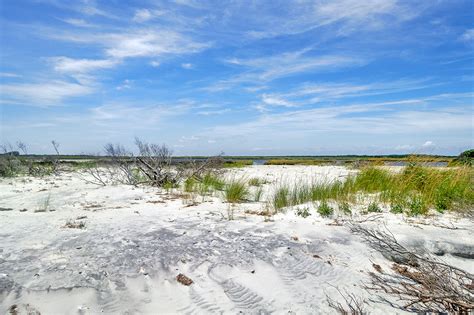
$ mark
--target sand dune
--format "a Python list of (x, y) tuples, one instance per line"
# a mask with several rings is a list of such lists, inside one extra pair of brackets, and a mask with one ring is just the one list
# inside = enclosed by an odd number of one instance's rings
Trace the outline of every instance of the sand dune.
[[(374, 313), (401, 313), (362, 288), (374, 263), (388, 269), (390, 262), (342, 225), (329, 225), (335, 218), (322, 218), (313, 210), (308, 218), (297, 217), (292, 209), (268, 220), (261, 216), (246, 214), (244, 210), (262, 210), (264, 202), (251, 202), (235, 207), (235, 220), (227, 221), (226, 214), (229, 206), (216, 195), (197, 199), (199, 204), (190, 206), (179, 197), (155, 188), (120, 185), (103, 187), (87, 183), (72, 173), (44, 178), (25, 178), (1, 179), (0, 185), (0, 245), (0, 313), (6, 313), (13, 304), (22, 313), (38, 311), (42, 314), (137, 313), (177, 313), (188, 314), (229, 313), (262, 314), (269, 313), (286, 314), (333, 313), (326, 300), (326, 295), (340, 300), (336, 287), (352, 292), (367, 302), (367, 309)], [(412, 248), (424, 248), (441, 256), (447, 262), (473, 273), (472, 255), (474, 250), (473, 221), (448, 214), (439, 215), (435, 218), (406, 220), (403, 216), (385, 212), (375, 221), (366, 223), (373, 226), (386, 225), (401, 242)], [(272, 191), (277, 181), (316, 180), (343, 178), (353, 171), (340, 167), (294, 166), (254, 166), (230, 171), (226, 176), (266, 179), (265, 192)], [(176, 281), (176, 276), (181, 273), (192, 279), (194, 283), (187, 287)], [(68, 223), (84, 223), (85, 228), (67, 228)], [(445, 225), (430, 225), (429, 219)], [(458, 229), (446, 229), (448, 225)]]

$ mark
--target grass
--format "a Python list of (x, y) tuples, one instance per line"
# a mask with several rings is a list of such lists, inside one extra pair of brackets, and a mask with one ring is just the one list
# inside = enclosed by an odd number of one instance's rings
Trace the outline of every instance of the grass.
[(382, 210), (379, 205), (375, 202), (371, 202), (367, 207), (367, 212), (370, 213), (378, 213), (382, 212)]
[(251, 186), (255, 186), (257, 187), (262, 185), (265, 184), (265, 181), (258, 178), (251, 178), (248, 182), (249, 185)]
[(234, 160), (232, 161), (225, 161), (223, 166), (226, 168), (235, 168), (244, 167), (248, 166), (253, 165), (253, 160)]
[(214, 174), (212, 173), (206, 173), (202, 180), (202, 185), (209, 187), (215, 190), (223, 190), (225, 185), (224, 181)]
[(323, 217), (327, 217), (331, 216), (334, 212), (334, 209), (328, 205), (329, 204), (325, 201), (322, 201), (319, 206), (318, 205), (317, 212)]
[(271, 202), (272, 205), (276, 213), (277, 212), (283, 208), (291, 205), (290, 202), (289, 198), (290, 190), (288, 186), (283, 185), (279, 187), (278, 187), (272, 197)]
[(343, 214), (348, 215), (352, 215), (352, 213), (351, 208), (349, 203), (345, 201), (338, 203), (338, 208)]
[(263, 189), (260, 185), (259, 187), (257, 187), (254, 193), (254, 200), (255, 202), (259, 202), (261, 199), (263, 195)]
[(230, 203), (239, 203), (246, 200), (247, 197), (249, 192), (247, 187), (244, 181), (242, 180), (231, 180), (231, 181), (225, 184), (224, 187), (224, 196), (226, 201)]
[(398, 174), (376, 167), (365, 167), (358, 173), (350, 177), (344, 182), (339, 181), (308, 184), (297, 183), (292, 186), (282, 185), (276, 190), (271, 198), (271, 203), (276, 212), (287, 206), (293, 206), (308, 202), (333, 200), (342, 203), (356, 200), (357, 196), (361, 194), (369, 195), (374, 199), (366, 211), (370, 212), (377, 212), (381, 211), (376, 202), (392, 205), (391, 211), (397, 213), (405, 212), (410, 215), (426, 214), (429, 209), (435, 209), (441, 212), (446, 211), (461, 211), (472, 208), (474, 204), (474, 196), (472, 180), (473, 176), (473, 168), (465, 167), (438, 169), (422, 166), (418, 164), (411, 164)]

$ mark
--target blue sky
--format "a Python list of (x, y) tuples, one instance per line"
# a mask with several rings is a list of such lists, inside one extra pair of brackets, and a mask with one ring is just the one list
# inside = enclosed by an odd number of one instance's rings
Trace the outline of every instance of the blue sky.
[(214, 154), (222, 151), (230, 155), (300, 155), (417, 153), (456, 154), (473, 146), (474, 64), (474, 2), (470, 0), (394, 0), (196, 1), (192, 0), (156, 1), (119, 1), (1, 0), (0, 67), (0, 142), (26, 141), (32, 153), (52, 153), (51, 140), (59, 141), (62, 154), (99, 153), (107, 142), (119, 143), (132, 147), (135, 136), (147, 141), (168, 144), (176, 154)]

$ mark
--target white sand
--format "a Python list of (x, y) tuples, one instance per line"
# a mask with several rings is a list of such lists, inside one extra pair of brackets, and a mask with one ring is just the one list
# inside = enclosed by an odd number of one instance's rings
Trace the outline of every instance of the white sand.
[[(293, 208), (267, 222), (263, 216), (245, 214), (245, 210), (262, 211), (265, 207), (265, 202), (249, 202), (235, 207), (235, 221), (227, 220), (228, 205), (218, 197), (196, 197), (197, 205), (188, 206), (191, 202), (151, 187), (135, 187), (123, 185), (103, 187), (86, 183), (74, 174), (65, 174), (57, 177), (0, 179), (0, 252), (0, 313), (4, 313), (15, 303), (23, 314), (34, 309), (44, 314), (111, 313), (187, 313), (199, 314), (216, 313), (295, 313), (299, 314), (334, 313), (326, 301), (326, 295), (341, 300), (335, 288), (345, 289), (366, 300), (366, 309), (375, 313), (402, 313), (379, 301), (376, 294), (362, 289), (374, 262), (389, 270), (391, 263), (343, 226), (328, 225), (334, 218), (321, 218), (310, 204), (306, 205), (312, 213), (308, 218), (297, 217)], [(444, 254), (440, 259), (473, 273), (474, 267), (471, 260), (457, 256), (459, 252), (474, 254), (473, 222), (450, 214), (440, 215), (425, 219), (408, 219), (401, 215), (383, 213), (371, 226), (385, 226), (405, 245)], [(230, 171), (229, 177), (266, 179), (265, 191), (267, 196), (280, 182), (341, 180), (352, 171), (342, 167), (294, 166), (254, 166)], [(181, 285), (175, 278), (181, 272), (195, 281), (190, 287)], [(64, 228), (67, 221), (85, 222), (86, 229)], [(34, 212), (44, 209), (49, 200), (47, 212)], [(441, 226), (457, 227), (447, 230)]]

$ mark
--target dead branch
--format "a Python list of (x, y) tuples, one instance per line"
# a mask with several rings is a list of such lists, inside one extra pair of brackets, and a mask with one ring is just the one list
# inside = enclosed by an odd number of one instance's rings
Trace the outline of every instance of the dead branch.
[(467, 314), (474, 309), (474, 275), (454, 266), (449, 265), (422, 251), (415, 252), (406, 248), (398, 242), (389, 230), (370, 229), (353, 223), (350, 227), (351, 231), (359, 235), (373, 247), (394, 263), (392, 267), (392, 272), (371, 273), (371, 283), (365, 288), (378, 292), (382, 292), (397, 297), (399, 302), (395, 304), (401, 309), (422, 313), (431, 312), (447, 312), (459, 314)]
[(326, 294), (326, 299), (330, 307), (336, 310), (339, 314), (344, 315), (362, 315), (368, 313), (364, 309), (364, 301), (360, 298), (356, 297), (353, 293), (349, 293), (346, 291), (342, 292), (337, 286), (336, 289), (344, 301), (345, 306), (340, 302), (334, 300), (327, 295)]

